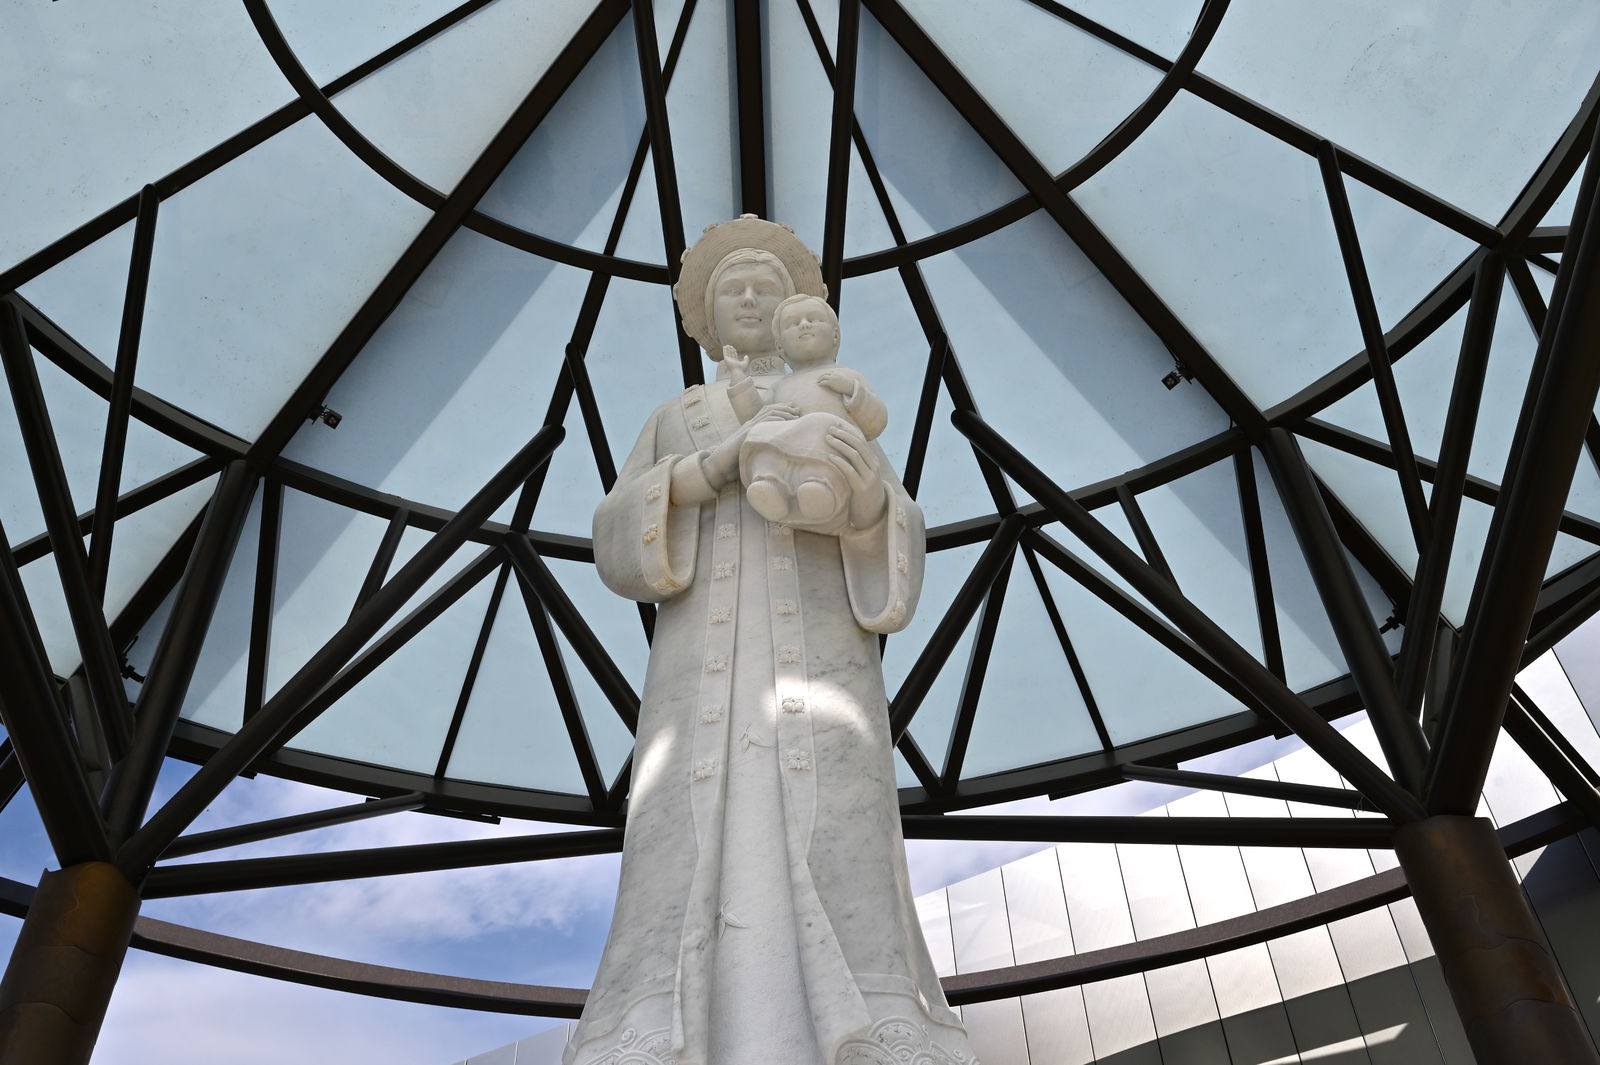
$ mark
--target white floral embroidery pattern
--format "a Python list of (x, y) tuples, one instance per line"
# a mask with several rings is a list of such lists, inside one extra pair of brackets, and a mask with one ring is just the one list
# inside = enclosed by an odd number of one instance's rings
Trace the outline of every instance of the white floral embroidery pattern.
[(698, 430), (706, 428), (710, 425), (710, 418), (703, 415), (695, 418), (691, 424), (694, 429)]
[(905, 511), (902, 507), (897, 506), (895, 510), (895, 522), (899, 528), (904, 529), (907, 527), (907, 519)]
[(896, 558), (896, 567), (898, 572), (903, 575), (908, 574), (908, 558), (903, 552), (899, 552)]
[(737, 526), (732, 523), (722, 523), (717, 526), (716, 535), (718, 539), (732, 539), (737, 533)]
[(732, 613), (731, 608), (715, 608), (710, 611), (709, 621), (713, 624), (724, 624), (730, 622), (732, 618)]
[(778, 656), (778, 661), (782, 664), (798, 664), (801, 660), (801, 655), (799, 649), (792, 646), (788, 646), (781, 649)]
[(712, 724), (722, 721), (724, 714), (724, 708), (720, 705), (710, 705), (702, 708), (699, 714), (699, 722), (702, 724)]
[(714, 578), (719, 580), (730, 578), (734, 575), (734, 563), (724, 563), (717, 563), (714, 567)]
[(793, 530), (787, 523), (779, 522), (769, 523), (771, 531), (775, 534), (781, 536), (792, 535)]
[(794, 600), (785, 599), (777, 601), (775, 608), (777, 614), (787, 616), (796, 615), (798, 612), (798, 603)]
[(671, 1029), (662, 1029), (640, 1036), (631, 1026), (622, 1033), (619, 1043), (601, 1057), (594, 1059), (594, 1065), (678, 1065), (671, 1052)]
[(716, 759), (705, 759), (696, 763), (693, 769), (693, 781), (703, 781), (713, 776), (717, 770), (718, 764)]
[(905, 620), (907, 611), (903, 600), (897, 600), (889, 612), (887, 618), (888, 622), (892, 624), (897, 624)]
[(784, 713), (802, 713), (806, 711), (806, 706), (804, 698), (791, 696), (782, 698), (781, 708)]
[(959, 1050), (948, 1049), (933, 1041), (925, 1025), (904, 1017), (889, 1017), (875, 1023), (865, 1038), (848, 1040), (840, 1048), (836, 1058), (836, 1065), (977, 1065), (977, 1059), (972, 1055)]
[(642, 539), (645, 544), (649, 544), (655, 542), (659, 536), (659, 524), (652, 523), (644, 529)]
[(702, 396), (699, 388), (697, 386), (688, 390), (685, 395), (684, 406), (693, 406), (700, 403)]
[(659, 499), (662, 495), (662, 491), (660, 485), (652, 485), (647, 488), (644, 498), (646, 502), (653, 502)]
[(781, 555), (774, 558), (772, 562), (773, 569), (780, 572), (788, 572), (793, 570), (793, 559), (788, 556)]
[(787, 753), (787, 765), (790, 770), (801, 771), (810, 771), (813, 767), (810, 752), (805, 750), (792, 750)]
[(712, 656), (706, 659), (705, 668), (706, 672), (711, 673), (722, 672), (728, 669), (729, 661), (726, 656)]

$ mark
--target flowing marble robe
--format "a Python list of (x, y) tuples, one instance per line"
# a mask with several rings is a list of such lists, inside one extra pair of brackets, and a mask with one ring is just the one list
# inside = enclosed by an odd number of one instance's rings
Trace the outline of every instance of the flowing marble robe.
[(797, 531), (759, 517), (736, 482), (718, 494), (702, 482), (706, 503), (669, 508), (671, 473), (678, 460), (713, 447), (739, 426), (723, 380), (692, 388), (655, 410), (593, 522), (597, 569), (607, 586), (625, 598), (660, 603), (639, 718), (619, 896), (596, 981), (565, 1057), (566, 1064), (675, 1062), (679, 1065), (886, 1065), (910, 1062), (959, 1065), (975, 1062), (956, 1017), (945, 1004), (912, 902), (900, 827), (885, 695), (876, 636), (904, 628), (917, 602), (925, 549), (921, 513), (873, 443), (889, 499), (878, 526), (836, 537)]

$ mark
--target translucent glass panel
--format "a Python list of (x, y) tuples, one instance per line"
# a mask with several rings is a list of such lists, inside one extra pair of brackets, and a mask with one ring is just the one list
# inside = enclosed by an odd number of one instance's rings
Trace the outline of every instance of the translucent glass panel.
[(1160, 379), (1173, 368), (1166, 348), (1050, 218), (1038, 212), (995, 233), (924, 263), (926, 276), (956, 351), (960, 354), (981, 416), (1059, 484), (1073, 488), (1138, 467), (1228, 427), (1227, 418), (1201, 388), (1164, 388)]
[(136, 382), (156, 395), (240, 435), (251, 438), (270, 420), (424, 223), (427, 212), (371, 173), (315, 119), (305, 119), (163, 203), (159, 215)]
[(1009, 0), (999, 7), (951, 4), (933, 0), (912, 0), (905, 5), (924, 30), (1032, 152), (1052, 173), (1065, 170), (1121, 122), (1151, 91), (1160, 78), (1160, 72), (1024, 0)]
[[(838, 362), (863, 372), (888, 409), (889, 423), (877, 440), (897, 472), (905, 472), (929, 357), (929, 345), (897, 271), (887, 271), (844, 280), (840, 300), (841, 345)], [(923, 485), (937, 479), (944, 471), (932, 465), (924, 466)]]
[[(971, 545), (928, 554), (923, 591), (911, 623), (902, 633), (890, 636), (884, 652), (885, 687), (892, 701), (979, 556), (982, 545)], [(910, 733), (928, 758), (941, 767), (961, 697), (962, 681), (970, 654), (972, 635), (970, 626), (946, 660), (912, 722)]]
[[(494, 579), (486, 577), (298, 734), (289, 746), (429, 774), (436, 768), (449, 723), (458, 700), (469, 659), (483, 621)], [(478, 552), (462, 553), (446, 568), (458, 568)]]
[(1076, 199), (1252, 400), (1263, 409), (1295, 392), (1361, 349), (1359, 330), (1316, 160), (1189, 94), (1180, 92), (1138, 140), (1074, 193)]
[(440, 191), (449, 192), (536, 83), (596, 5), (590, 0), (501, 1), (485, 8), (404, 55), (336, 97), (334, 103), (363, 134), (401, 166)]
[(894, 202), (899, 219), (911, 240), (948, 228), (1016, 198), (1025, 190), (869, 13), (861, 13), (855, 105), (858, 123)]
[(789, 0), (764, 5), (766, 30), (772, 45), (767, 51), (769, 88), (767, 99), (770, 127), (770, 178), (772, 202), (771, 218), (792, 225), (800, 239), (818, 250), (822, 242), (831, 133), (833, 89), (802, 19), (798, 4)]
[[(233, 733), (242, 723), (263, 498), (258, 487), (232, 557), (181, 711), (183, 718)], [(140, 639), (154, 642), (159, 639), (160, 629), (147, 625)]]
[(1168, 58), (1174, 58), (1187, 42), (1202, 5), (1200, 0), (1171, 0), (1161, 3), (1127, 3), (1122, 0), (1071, 0), (1070, 8), (1133, 40)]
[[(738, 158), (736, 144), (737, 114), (734, 104), (733, 58), (730, 51), (732, 31), (728, 4), (698, 4), (693, 12), (681, 57), (667, 94), (667, 108), (684, 230), (691, 241), (705, 226), (737, 216)], [(649, 258), (659, 261), (659, 251)]]
[(383, 0), (349, 0), (331, 6), (314, 0), (270, 0), (271, 15), (303, 66), (322, 85), (461, 5), (459, 0), (415, 0), (400, 6)]
[(1600, 10), (1580, 0), (1545, 0), (1515, 5), (1419, 0), (1400, 7), (1376, 1), (1336, 5), (1270, 0), (1244, 0), (1231, 6), (1199, 69), (1261, 103), (1488, 220), (1497, 221), (1575, 113), (1600, 64)]
[(542, 423), (587, 278), (582, 272), (542, 260), (465, 229), (451, 239), (329, 393), (325, 402), (343, 416), (337, 430), (320, 423), (306, 424), (286, 448), (286, 456), (386, 492), (440, 506), (458, 508), (534, 434)]
[(477, 206), (479, 210), (530, 231), (597, 250), (602, 249), (617, 210), (623, 184), (644, 131), (644, 109), (632, 19), (626, 16), (536, 129)]
[(18, 292), (108, 367), (115, 364), (135, 224), (130, 221), (20, 287)]
[(0, 56), (7, 75), (0, 84), (0, 125), (7, 147), (0, 165), (0, 186), (7, 191), (0, 209), (0, 268), (8, 267), (139, 190), (142, 185), (173, 170), (294, 97), (267, 54), (242, 6), (195, 0), (153, 0), (135, 5), (113, 0), (94, 0), (73, 5), (10, 5)]
[(1101, 749), (1099, 739), (1029, 568), (1019, 555), (1012, 568), (963, 767), (963, 776), (971, 777)]

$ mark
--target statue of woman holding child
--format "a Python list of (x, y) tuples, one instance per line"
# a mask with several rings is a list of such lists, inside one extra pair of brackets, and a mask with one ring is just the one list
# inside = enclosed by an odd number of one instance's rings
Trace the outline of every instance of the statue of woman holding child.
[(885, 692), (876, 635), (903, 629), (916, 606), (924, 562), (923, 518), (873, 438), (884, 428), (884, 407), (861, 373), (833, 365), (840, 339), (815, 256), (785, 227), (748, 216), (709, 229), (686, 254), (676, 292), (685, 328), (720, 365), (717, 378), (656, 408), (594, 520), (595, 564), (608, 587), (627, 598), (660, 604), (638, 722), (620, 889), (599, 973), (566, 1055), (566, 1065), (872, 1065), (975, 1062), (958, 1020), (944, 1002), (912, 902), (901, 834)]

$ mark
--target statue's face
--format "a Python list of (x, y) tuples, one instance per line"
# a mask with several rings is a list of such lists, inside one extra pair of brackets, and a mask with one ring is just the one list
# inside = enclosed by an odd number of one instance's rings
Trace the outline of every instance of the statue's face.
[(713, 301), (715, 330), (721, 343), (732, 346), (742, 354), (769, 351), (773, 346), (771, 327), (772, 313), (785, 296), (783, 281), (772, 267), (758, 263), (735, 263), (724, 270), (717, 281)]
[(838, 337), (833, 316), (824, 300), (808, 299), (791, 304), (783, 310), (779, 325), (784, 360), (793, 368), (800, 369), (825, 365), (834, 361), (838, 350)]

